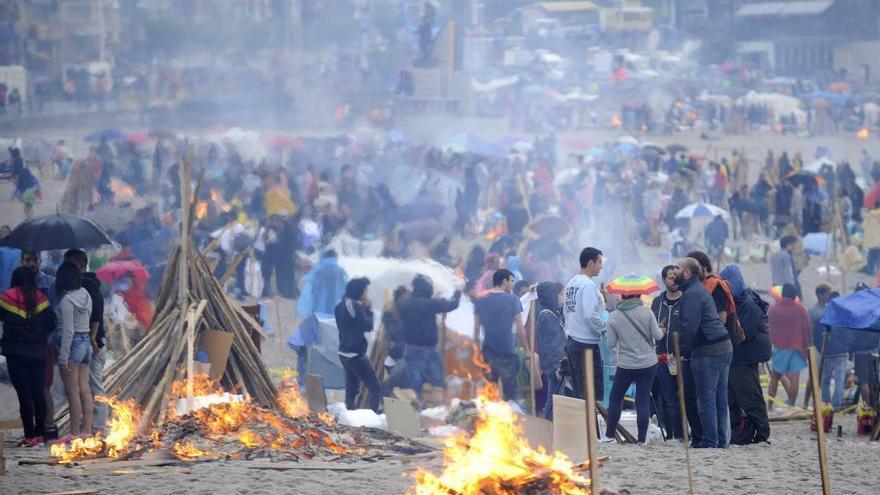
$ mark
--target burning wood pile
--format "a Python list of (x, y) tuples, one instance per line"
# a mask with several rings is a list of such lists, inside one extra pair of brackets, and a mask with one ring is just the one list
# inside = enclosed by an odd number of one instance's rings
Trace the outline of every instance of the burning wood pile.
[[(156, 315), (144, 338), (126, 355), (105, 370), (105, 390), (122, 401), (133, 399), (142, 412), (136, 428), (139, 433), (147, 431), (151, 425), (161, 424), (166, 416), (173, 383), (185, 378), (187, 361), (187, 330), (192, 327), (197, 335), (201, 330), (219, 330), (233, 333), (232, 347), (220, 383), (225, 390), (236, 390), (246, 394), (260, 406), (276, 408), (277, 391), (251, 337), (253, 332), (262, 332), (260, 325), (224, 293), (204, 258), (197, 251), (186, 257), (189, 265), (186, 292), (187, 304), (179, 305), (178, 278), (181, 251), (178, 247), (168, 264), (156, 304)], [(59, 420), (67, 415), (66, 407), (58, 412)]]
[[(157, 450), (185, 462), (199, 462), (226, 459), (314, 460), (337, 461), (375, 460), (396, 455), (424, 453), (430, 449), (399, 436), (377, 429), (349, 427), (335, 423), (331, 414), (310, 414), (299, 392), (292, 383), (285, 384), (277, 399), (282, 412), (273, 411), (238, 396), (223, 395), (227, 401), (212, 403), (181, 416), (175, 416), (175, 403), (183, 400), (185, 382), (181, 381), (173, 385), (165, 421), (148, 435), (137, 435), (135, 427), (141, 417), (138, 406), (132, 400), (121, 402), (114, 399), (104, 399), (111, 406), (112, 414), (108, 435), (75, 440), (69, 445), (54, 445), (51, 449), (52, 456), (61, 464), (67, 464), (83, 459), (99, 457), (122, 459), (138, 458), (147, 452)], [(199, 376), (196, 392), (201, 399), (217, 398), (219, 389), (207, 376)]]
[(549, 494), (586, 495), (591, 494), (591, 481), (589, 477), (589, 462), (575, 464), (562, 453), (548, 453), (540, 448), (536, 450), (529, 446), (524, 437), (516, 414), (507, 403), (500, 401), (497, 388), (491, 384), (487, 384), (480, 397), (484, 404), (480, 410), (473, 435), (468, 435), (464, 432), (449, 438), (445, 445), (443, 471), (439, 475), (420, 469), (415, 474), (416, 483), (411, 492), (415, 495), (526, 495)]

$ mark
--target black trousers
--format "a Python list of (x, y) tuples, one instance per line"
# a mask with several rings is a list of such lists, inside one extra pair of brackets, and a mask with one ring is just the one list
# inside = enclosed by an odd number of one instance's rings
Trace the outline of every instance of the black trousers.
[(701, 441), (703, 429), (700, 419), (696, 396), (696, 386), (692, 372), (690, 359), (682, 359), (682, 370), (684, 382), (685, 396), (685, 409), (687, 416), (687, 421), (690, 428), (690, 435), (691, 445), (699, 445)]
[(365, 355), (361, 354), (351, 357), (339, 356), (345, 372), (345, 398), (346, 408), (349, 410), (357, 409), (357, 399), (361, 383), (367, 389), (368, 395), (368, 407), (378, 414), (379, 410), (379, 403), (381, 399), (381, 385), (369, 360)]
[(19, 402), (20, 414), (22, 420), (25, 438), (30, 438), (42, 435), (46, 419), (46, 403), (43, 389), (46, 371), (46, 357), (39, 358), (16, 356), (6, 356), (8, 370), (12, 384), (17, 394)]
[(728, 400), (732, 427), (736, 427), (744, 417), (751, 419), (756, 429), (754, 441), (759, 442), (768, 441), (770, 434), (770, 428), (767, 411), (767, 406), (761, 387), (757, 363), (750, 365), (734, 365), (730, 367), (728, 386)]
[(604, 399), (604, 368), (598, 344), (585, 344), (569, 338), (566, 343), (566, 352), (570, 366), (572, 383), (575, 393), (576, 398), (584, 399), (584, 350), (588, 349), (592, 350), (593, 358), (594, 384), (596, 401), (599, 402)]

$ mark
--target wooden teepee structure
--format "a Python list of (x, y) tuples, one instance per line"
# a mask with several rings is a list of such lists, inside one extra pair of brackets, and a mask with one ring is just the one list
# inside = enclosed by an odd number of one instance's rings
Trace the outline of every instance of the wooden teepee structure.
[[(219, 330), (233, 333), (232, 346), (220, 384), (227, 390), (250, 395), (258, 404), (275, 408), (277, 391), (251, 337), (253, 332), (264, 333), (259, 324), (225, 293), (202, 254), (190, 248), (190, 228), (193, 211), (190, 199), (190, 169), (192, 161), (181, 162), (181, 196), (191, 207), (182, 215), (181, 246), (174, 251), (167, 265), (157, 299), (155, 316), (145, 336), (128, 354), (105, 369), (104, 386), (106, 394), (123, 400), (133, 398), (139, 405), (142, 412), (137, 431), (143, 433), (150, 425), (162, 423), (167, 410), (173, 382), (187, 379), (187, 399), (191, 402), (195, 335), (204, 330)], [(65, 406), (56, 417), (63, 417), (68, 414)], [(201, 179), (195, 189), (197, 197)]]

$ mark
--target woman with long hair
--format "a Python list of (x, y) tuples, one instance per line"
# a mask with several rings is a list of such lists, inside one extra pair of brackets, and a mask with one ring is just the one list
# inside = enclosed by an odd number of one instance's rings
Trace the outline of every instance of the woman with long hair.
[(89, 384), (89, 371), (92, 354), (89, 320), (92, 308), (92, 301), (86, 289), (82, 288), (82, 273), (76, 265), (70, 262), (63, 262), (58, 269), (56, 279), (56, 290), (60, 302), (55, 310), (62, 330), (61, 342), (57, 360), (68, 401), (70, 418), (70, 434), (74, 436), (88, 436), (91, 432), (93, 409), (93, 400)]
[(2, 353), (6, 358), (8, 371), (19, 401), (19, 407), (25, 436), (20, 445), (34, 447), (43, 443), (43, 430), (46, 419), (46, 403), (43, 388), (47, 365), (46, 345), (47, 337), (55, 327), (55, 320), (46, 295), (36, 287), (36, 279), (34, 271), (27, 267), (19, 267), (12, 274), (10, 288), (0, 296), (0, 319), (3, 323)]

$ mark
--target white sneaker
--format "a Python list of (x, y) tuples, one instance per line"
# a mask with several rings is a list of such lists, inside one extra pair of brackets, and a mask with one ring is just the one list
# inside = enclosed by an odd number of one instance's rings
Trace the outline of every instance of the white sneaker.
[(646, 447), (649, 445), (649, 441), (647, 439), (643, 442), (638, 442), (638, 446), (641, 447)]
[(616, 439), (612, 437), (607, 437), (603, 436), (603, 437), (599, 439), (600, 443), (616, 443)]

